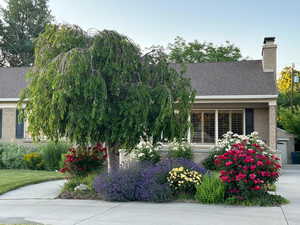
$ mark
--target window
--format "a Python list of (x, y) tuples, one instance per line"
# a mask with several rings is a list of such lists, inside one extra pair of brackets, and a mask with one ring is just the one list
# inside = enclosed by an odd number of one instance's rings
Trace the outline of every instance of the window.
[(16, 138), (19, 139), (23, 139), (24, 137), (24, 122), (19, 120), (19, 110), (16, 110)]
[(244, 114), (243, 110), (205, 110), (201, 111), (197, 111), (193, 112), (191, 117), (192, 127), (192, 132), (191, 143), (205, 143), (209, 144), (214, 142), (215, 144), (216, 138), (221, 138), (223, 134), (229, 131), (239, 134), (243, 134), (244, 128)]

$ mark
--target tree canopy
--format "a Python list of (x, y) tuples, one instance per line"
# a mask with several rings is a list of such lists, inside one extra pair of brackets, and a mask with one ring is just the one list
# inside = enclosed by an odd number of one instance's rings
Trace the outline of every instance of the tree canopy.
[[(292, 75), (291, 73), (292, 69), (290, 66), (286, 66), (280, 73), (280, 77), (278, 80), (277, 84), (278, 88), (281, 93), (286, 93), (291, 92), (291, 88), (292, 82), (291, 77), (292, 79)], [(300, 83), (294, 83), (294, 91), (300, 92)], [(300, 71), (293, 69), (294, 76), (296, 76), (300, 77)]]
[(110, 153), (114, 153), (121, 148), (131, 149), (138, 143), (141, 137), (153, 137), (154, 143), (165, 138), (169, 139), (185, 137), (189, 125), (187, 121), (194, 97), (194, 92), (190, 84), (190, 80), (184, 77), (170, 66), (165, 55), (158, 51), (152, 51), (144, 55), (136, 44), (127, 37), (114, 31), (104, 30), (91, 36), (77, 26), (63, 25), (48, 25), (45, 31), (37, 38), (35, 52), (35, 61), (34, 66), (28, 74), (31, 83), (24, 91), (21, 97), (20, 105), (26, 104), (23, 116), (29, 120), (29, 131), (35, 139), (43, 134), (53, 140), (66, 137), (77, 144), (83, 146), (100, 142), (105, 142), (109, 149)]
[(217, 46), (210, 42), (200, 42), (196, 40), (192, 42), (187, 42), (181, 37), (176, 37), (173, 43), (169, 43), (168, 48), (167, 46), (169, 60), (170, 62), (179, 63), (190, 63), (213, 62), (219, 62), (236, 61), (241, 60), (242, 56), (239, 48), (227, 41), (224, 45)]
[(13, 67), (20, 66), (31, 66), (34, 60), (34, 40), (40, 33), (44, 31), (46, 24), (50, 23), (53, 19), (47, 5), (48, 0), (7, 0), (7, 8), (1, 8), (0, 11), (0, 66), (9, 66)]
[(300, 106), (295, 106), (293, 107), (289, 107), (285, 108), (281, 107), (279, 111), (278, 121), (280, 126), (284, 129), (292, 134), (294, 134), (299, 141), (300, 139)]

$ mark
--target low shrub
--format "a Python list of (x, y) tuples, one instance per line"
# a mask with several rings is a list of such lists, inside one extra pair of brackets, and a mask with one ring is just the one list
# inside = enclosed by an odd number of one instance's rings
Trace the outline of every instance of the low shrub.
[(149, 141), (147, 141), (141, 140), (139, 144), (133, 149), (133, 152), (138, 160), (142, 162), (146, 162), (148, 161), (154, 163), (158, 163), (156, 162), (160, 161), (160, 156), (159, 152), (161, 148), (160, 144), (154, 145)]
[(67, 173), (72, 176), (86, 176), (91, 173), (98, 171), (100, 171), (103, 167), (103, 165), (107, 157), (107, 155), (106, 148), (101, 145), (102, 144), (98, 144), (96, 145), (91, 147), (83, 148), (84, 147), (73, 148), (69, 149), (69, 153), (65, 155), (66, 159), (64, 161), (64, 167), (59, 170), (63, 173)]
[(187, 159), (192, 160), (193, 156), (192, 149), (190, 145), (186, 142), (178, 142), (175, 140), (169, 144), (168, 151), (168, 156), (171, 158), (183, 158)]
[[(99, 198), (93, 187), (94, 181), (96, 174), (90, 174), (84, 177), (73, 177), (67, 180), (67, 181), (64, 185), (63, 189), (58, 197), (64, 199), (99, 199)], [(80, 189), (82, 188), (83, 185), (85, 189)]]
[(233, 146), (222, 155), (216, 156), (215, 163), (220, 170), (220, 178), (226, 185), (226, 192), (228, 196), (236, 195), (246, 199), (249, 197), (266, 193), (268, 187), (276, 182), (279, 176), (280, 165), (279, 160), (269, 149), (254, 137), (244, 136), (241, 141), (231, 145)]
[(41, 153), (35, 152), (31, 152), (33, 153), (28, 153), (23, 156), (24, 162), (25, 160), (25, 165), (27, 169), (36, 170), (40, 170), (44, 169), (44, 161), (43, 161)]
[(225, 196), (225, 186), (217, 175), (204, 175), (202, 181), (201, 185), (197, 185), (196, 190), (195, 199), (202, 203), (207, 204), (215, 204), (224, 202)]
[(83, 177), (73, 177), (67, 180), (67, 181), (64, 185), (63, 191), (74, 192), (76, 187), (80, 185), (81, 184), (87, 185), (89, 191), (94, 191), (94, 180), (96, 176), (97, 175), (93, 173)]
[(35, 148), (22, 145), (15, 144), (11, 143), (0, 143), (0, 148), (1, 156), (0, 161), (1, 161), (0, 165), (5, 169), (24, 169), (26, 168), (26, 164), (24, 160), (24, 155), (28, 153), (30, 153), (36, 151)]
[(215, 157), (216, 157), (225, 153), (226, 152), (225, 148), (215, 147), (214, 148), (210, 150), (209, 155), (202, 161), (202, 165), (208, 170), (213, 171), (217, 170), (217, 168), (214, 162), (215, 161)]
[(52, 142), (48, 142), (50, 143), (44, 144), (40, 147), (40, 151), (41, 151), (45, 166), (45, 169), (48, 170), (52, 171), (54, 170), (58, 170), (62, 167), (60, 167), (61, 155), (67, 153), (70, 146), (70, 145), (64, 142), (56, 142), (58, 143)]
[(173, 200), (174, 196), (170, 186), (167, 180), (168, 173), (174, 168), (182, 166), (190, 170), (194, 170), (202, 174), (206, 172), (206, 170), (202, 168), (198, 164), (186, 159), (165, 159), (153, 165), (152, 163), (140, 163), (128, 168), (122, 168), (115, 172), (109, 174), (105, 173), (100, 174), (95, 180), (94, 187), (96, 191), (106, 200), (111, 201), (144, 201), (161, 202)]
[(252, 206), (278, 206), (289, 203), (289, 201), (283, 197), (279, 195), (275, 195), (267, 193), (265, 193), (258, 196), (254, 196), (246, 198), (244, 198), (240, 196), (233, 196), (229, 197), (225, 200), (225, 204), (232, 205)]
[(202, 175), (199, 172), (192, 170), (187, 169), (183, 167), (177, 167), (179, 168), (174, 168), (168, 173), (167, 180), (173, 192), (173, 193), (177, 194), (182, 193), (187, 193), (193, 195), (195, 194), (196, 190), (196, 185), (198, 185), (201, 183), (201, 179)]
[(105, 172), (95, 178), (94, 187), (95, 191), (100, 194), (100, 196), (104, 198), (104, 200), (111, 201), (132, 201), (136, 200), (136, 193), (137, 183), (140, 178), (141, 180), (141, 168), (136, 166), (137, 167), (133, 167), (122, 169), (109, 173)]

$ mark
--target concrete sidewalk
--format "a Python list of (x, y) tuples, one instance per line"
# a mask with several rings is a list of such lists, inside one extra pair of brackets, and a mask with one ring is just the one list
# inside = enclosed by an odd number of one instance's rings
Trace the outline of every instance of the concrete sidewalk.
[(66, 182), (63, 180), (54, 180), (56, 181), (51, 181), (30, 185), (26, 186), (6, 193), (2, 195), (0, 195), (0, 200), (7, 199), (13, 200), (13, 199), (17, 200), (26, 199), (52, 199), (56, 198), (59, 194), (63, 185)]
[(300, 194), (299, 190), (300, 182), (300, 169), (285, 169), (279, 183), (278, 192), (290, 200), (291, 204), (281, 207), (238, 207), (218, 205), (203, 205), (194, 203), (163, 203), (159, 204), (134, 202), (126, 203), (115, 203), (100, 201), (78, 200), (47, 200), (41, 199), (9, 200), (0, 200), (0, 223), (8, 223), (14, 219), (14, 223), (18, 222), (33, 221), (37, 223), (57, 225), (69, 225), (73, 224), (90, 225), (188, 225), (300, 225)]

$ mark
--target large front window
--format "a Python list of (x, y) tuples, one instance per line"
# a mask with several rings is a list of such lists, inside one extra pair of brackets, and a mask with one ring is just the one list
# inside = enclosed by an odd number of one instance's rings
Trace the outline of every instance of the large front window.
[(204, 111), (194, 111), (191, 116), (192, 127), (191, 140), (192, 143), (205, 143), (209, 144), (211, 143), (215, 143), (216, 139), (222, 137), (222, 135), (229, 131), (239, 134), (243, 134), (244, 128), (244, 116), (243, 110), (206, 110)]

